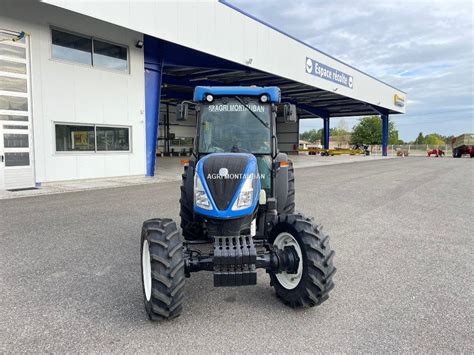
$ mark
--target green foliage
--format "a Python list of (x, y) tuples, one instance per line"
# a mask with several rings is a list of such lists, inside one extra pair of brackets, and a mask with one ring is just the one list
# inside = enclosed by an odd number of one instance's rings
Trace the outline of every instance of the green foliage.
[(454, 135), (449, 135), (451, 136), (442, 136), (444, 139), (444, 143), (447, 144), (451, 144), (452, 142), (453, 137), (454, 139)]
[(426, 144), (425, 141), (425, 139), (422, 133), (421, 131), (414, 142), (414, 144)]
[(426, 144), (433, 145), (444, 145), (445, 143), (444, 137), (441, 136), (441, 135), (434, 133), (433, 133), (426, 136), (425, 139)]
[[(351, 138), (351, 144), (359, 144), (378, 145), (382, 144), (382, 119), (378, 116), (370, 116), (368, 117), (363, 117), (355, 127), (354, 125), (353, 132)], [(393, 122), (389, 120), (389, 128), (388, 126), (389, 134), (389, 144), (399, 144), (398, 131), (396, 130)]]
[[(330, 136), (333, 137), (351, 135), (351, 144), (357, 144), (380, 145), (382, 141), (382, 121), (379, 116), (371, 116), (367, 117), (363, 117), (356, 126), (354, 126), (352, 133), (348, 131), (347, 126), (342, 119), (335, 128), (330, 128)], [(415, 140), (415, 141), (409, 143), (411, 144), (440, 146), (451, 143), (453, 136), (445, 136), (435, 133), (424, 135), (421, 131)], [(300, 134), (300, 139), (315, 143), (319, 141), (324, 145), (324, 133), (323, 129), (314, 129)], [(389, 120), (389, 144), (394, 144), (398, 145), (405, 144), (402, 140), (398, 138), (398, 133), (393, 122)]]
[(453, 137), (452, 135), (450, 136), (445, 136), (435, 133), (428, 134), (424, 136), (422, 132), (421, 131), (413, 143), (413, 144), (424, 145), (422, 144), (435, 145), (441, 145), (450, 144)]
[[(323, 144), (324, 144), (324, 131), (323, 129), (315, 130), (317, 129), (314, 129), (307, 131), (300, 134), (300, 139), (315, 143), (319, 141)], [(339, 127), (335, 128), (330, 128), (330, 137), (334, 137), (350, 135), (351, 133), (342, 127), (337, 126)]]
[(314, 129), (307, 131), (300, 134), (300, 139), (303, 140), (305, 140), (314, 143), (320, 140), (323, 134), (323, 130), (321, 129), (319, 130)]

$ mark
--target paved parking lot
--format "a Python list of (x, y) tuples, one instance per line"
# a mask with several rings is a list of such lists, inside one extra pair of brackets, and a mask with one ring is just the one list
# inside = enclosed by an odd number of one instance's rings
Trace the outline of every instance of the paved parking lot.
[(211, 273), (194, 274), (185, 286), (187, 297), (183, 315), (176, 320), (159, 324), (148, 322), (143, 309), (140, 280), (139, 235), (142, 220), (157, 216), (178, 218), (178, 182), (170, 182), (6, 200), (0, 202), (0, 352), (28, 351), (33, 352), (172, 352), (315, 352), (473, 352), (473, 273), (472, 262), (474, 226), (472, 219), (474, 195), (474, 159), (405, 158), (297, 169), (297, 209), (315, 217), (332, 237), (332, 245), (336, 252), (336, 286), (329, 300), (319, 307), (296, 312), (277, 301), (266, 274), (260, 273), (258, 285), (254, 287), (213, 289)]

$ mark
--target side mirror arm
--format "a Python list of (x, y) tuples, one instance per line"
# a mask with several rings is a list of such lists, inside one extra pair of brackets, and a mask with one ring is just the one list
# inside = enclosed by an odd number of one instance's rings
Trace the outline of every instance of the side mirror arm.
[(182, 101), (177, 107), (177, 121), (186, 121), (187, 119), (189, 107), (189, 105), (196, 105), (198, 104), (192, 101)]
[(284, 103), (283, 110), (284, 121), (287, 122), (297, 122), (297, 116), (296, 105), (288, 103)]

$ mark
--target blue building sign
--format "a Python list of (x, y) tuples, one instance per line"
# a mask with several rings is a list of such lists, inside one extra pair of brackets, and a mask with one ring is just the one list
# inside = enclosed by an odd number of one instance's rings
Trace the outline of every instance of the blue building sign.
[(337, 84), (345, 86), (351, 89), (353, 88), (353, 77), (347, 74), (330, 67), (310, 58), (306, 57), (306, 72), (313, 75), (321, 78), (327, 80), (331, 81)]

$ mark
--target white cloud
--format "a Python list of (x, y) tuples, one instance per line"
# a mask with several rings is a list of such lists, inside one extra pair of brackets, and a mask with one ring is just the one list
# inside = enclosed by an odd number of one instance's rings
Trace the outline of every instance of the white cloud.
[[(473, 70), (474, 57), (473, 48), (473, 6), (471, 0), (404, 0), (355, 2), (351, 0), (328, 1), (320, 0), (299, 0), (295, 1), (275, 0), (227, 0), (232, 4), (319, 49), (359, 69), (407, 92), (409, 98), (406, 115), (393, 116), (402, 138), (406, 140), (414, 139), (420, 130), (425, 133), (438, 132), (445, 135), (462, 133), (473, 130), (474, 113)], [(301, 129), (321, 126), (319, 121), (302, 122)]]

